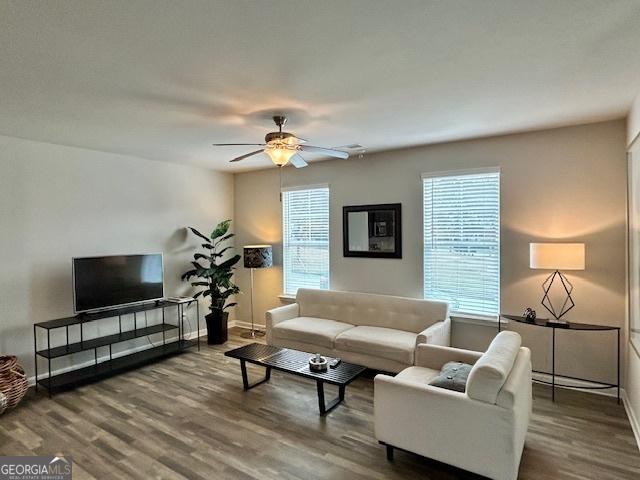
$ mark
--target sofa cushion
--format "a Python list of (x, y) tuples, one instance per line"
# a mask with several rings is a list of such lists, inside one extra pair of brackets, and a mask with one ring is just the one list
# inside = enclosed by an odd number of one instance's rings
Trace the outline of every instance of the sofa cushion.
[(353, 325), (328, 319), (309, 317), (297, 317), (277, 324), (272, 328), (272, 334), (274, 338), (293, 340), (299, 342), (313, 344), (329, 348), (333, 348), (335, 339), (338, 334), (353, 328)]
[(464, 363), (452, 361), (445, 364), (439, 374), (429, 382), (430, 385), (450, 390), (461, 392), (465, 392), (468, 376), (472, 367), (471, 365)]
[(357, 326), (341, 333), (336, 337), (335, 344), (337, 349), (378, 356), (386, 359), (396, 361), (410, 365), (414, 364), (414, 354), (417, 336), (415, 333), (387, 328), (368, 326)]
[(475, 364), (471, 370), (467, 383), (467, 394), (471, 398), (489, 403), (495, 404), (499, 393), (513, 367), (521, 345), (521, 338), (518, 333), (510, 331), (503, 331), (496, 336), (486, 351)]
[(296, 301), (299, 305), (301, 316), (330, 319), (358, 326), (371, 326), (396, 329), (417, 333), (421, 332), (433, 324), (448, 319), (448, 303), (430, 300), (407, 298), (385, 295), (299, 288), (296, 295)]
[(409, 382), (423, 385), (429, 383), (440, 374), (440, 371), (428, 368), (416, 366), (412, 366), (406, 368), (399, 373), (394, 378), (399, 379)]

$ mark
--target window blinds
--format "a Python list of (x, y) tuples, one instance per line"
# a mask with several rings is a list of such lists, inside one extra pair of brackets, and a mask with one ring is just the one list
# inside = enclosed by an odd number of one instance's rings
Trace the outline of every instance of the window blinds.
[(499, 172), (455, 174), (423, 177), (424, 225), (424, 298), (448, 301), (452, 312), (495, 316), (499, 314), (500, 294), (500, 181)]
[(295, 295), (298, 288), (310, 288), (329, 289), (329, 189), (325, 187), (283, 191), (283, 261), (284, 293)]

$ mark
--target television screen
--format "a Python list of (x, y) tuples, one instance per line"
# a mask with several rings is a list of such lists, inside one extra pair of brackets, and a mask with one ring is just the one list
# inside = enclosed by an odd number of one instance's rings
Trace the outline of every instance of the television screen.
[(163, 285), (163, 259), (162, 254), (135, 255), (73, 258), (74, 308), (77, 313), (155, 300), (163, 298), (164, 294)]

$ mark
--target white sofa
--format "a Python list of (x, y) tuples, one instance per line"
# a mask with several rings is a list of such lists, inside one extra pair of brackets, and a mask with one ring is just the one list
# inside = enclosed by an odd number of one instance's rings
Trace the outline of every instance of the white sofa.
[(415, 348), (420, 343), (450, 345), (450, 322), (447, 303), (382, 295), (309, 289), (298, 289), (295, 303), (271, 310), (266, 313), (266, 338), (268, 344), (341, 358), (345, 361), (381, 371), (396, 373), (414, 364)]
[[(530, 350), (521, 346), (520, 336), (514, 332), (503, 332), (497, 335), (485, 353), (430, 345), (418, 345), (416, 357), (416, 366), (410, 367), (395, 376), (379, 375), (375, 377), (374, 403), (375, 437), (387, 447), (387, 457), (392, 460), (394, 447), (409, 451), (494, 479), (505, 480), (516, 480), (532, 407), (532, 392)], [(466, 391), (462, 393), (432, 386), (428, 383), (438, 375), (443, 365), (451, 360), (474, 364), (467, 379)]]

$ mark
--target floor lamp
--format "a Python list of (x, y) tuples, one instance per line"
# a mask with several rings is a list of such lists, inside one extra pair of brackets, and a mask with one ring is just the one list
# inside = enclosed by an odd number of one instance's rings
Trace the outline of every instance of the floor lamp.
[(253, 303), (254, 281), (254, 269), (259, 268), (268, 268), (272, 266), (272, 245), (251, 245), (244, 247), (244, 267), (250, 269), (251, 287), (251, 330), (243, 334), (242, 337), (247, 338), (252, 338), (264, 336), (264, 332), (256, 331), (254, 327), (254, 310)]

